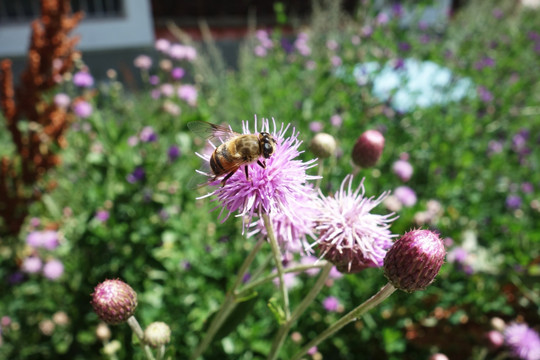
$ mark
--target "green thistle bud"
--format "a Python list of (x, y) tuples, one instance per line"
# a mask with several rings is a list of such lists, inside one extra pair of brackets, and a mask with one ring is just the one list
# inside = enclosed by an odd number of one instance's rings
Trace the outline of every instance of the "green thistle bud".
[(365, 168), (373, 166), (377, 163), (381, 156), (384, 148), (385, 140), (383, 135), (378, 130), (367, 130), (359, 137), (352, 151), (352, 161), (358, 166)]
[(398, 239), (388, 251), (384, 259), (384, 272), (390, 283), (397, 288), (407, 292), (412, 292), (424, 289), (433, 282), (441, 267), (444, 262), (446, 251), (442, 241), (437, 234), (429, 230), (412, 230)]
[(325, 133), (317, 133), (310, 143), (310, 149), (314, 155), (321, 159), (327, 158), (335, 154), (336, 148), (337, 146), (336, 141), (332, 135)]
[(106, 280), (95, 287), (91, 303), (94, 310), (102, 320), (108, 324), (113, 325), (119, 324), (127, 321), (133, 314), (137, 306), (137, 296), (134, 290), (127, 284), (120, 280), (116, 279), (117, 280)]
[(162, 345), (164, 345), (170, 342), (171, 331), (169, 327), (166, 323), (162, 322), (153, 322), (145, 329), (144, 334), (144, 339), (146, 343), (152, 347), (156, 348)]

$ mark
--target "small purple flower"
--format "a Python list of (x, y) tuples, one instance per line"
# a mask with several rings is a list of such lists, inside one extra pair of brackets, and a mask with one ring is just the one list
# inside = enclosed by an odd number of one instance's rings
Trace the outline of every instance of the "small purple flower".
[(493, 9), (492, 13), (493, 17), (497, 19), (501, 19), (502, 18), (504, 14), (502, 10), (498, 8), (494, 8), (496, 9)]
[[(299, 281), (297, 277), (297, 274), (293, 273), (285, 273), (284, 276), (284, 280), (285, 286), (289, 289), (294, 287), (299, 284)], [(273, 282), (276, 287), (280, 287), (280, 279), (281, 278), (277, 277), (273, 279)], [(274, 270), (275, 274), (276, 270)]]
[(108, 211), (106, 210), (98, 210), (96, 213), (95, 218), (99, 221), (103, 223), (107, 221), (109, 219), (110, 215)]
[(332, 56), (330, 60), (333, 67), (338, 67), (338, 66), (342, 65), (342, 59), (338, 56)]
[(48, 250), (53, 250), (58, 247), (59, 243), (59, 238), (57, 232), (52, 230), (46, 230), (42, 231), (36, 231), (29, 233), (26, 239), (27, 244), (35, 248), (44, 248)]
[(409, 187), (407, 186), (399, 186), (394, 190), (394, 194), (401, 203), (406, 207), (411, 207), (415, 205), (417, 201), (417, 197), (415, 191)]
[[(316, 264), (319, 259), (316, 257), (312, 255), (305, 255), (307, 256), (302, 256), (300, 259), (300, 264), (303, 265), (312, 265)], [(320, 271), (320, 269), (318, 268), (312, 268), (304, 271), (307, 275), (312, 277), (317, 275)]]
[(451, 263), (455, 262), (455, 263), (463, 265), (464, 264), (468, 256), (468, 252), (463, 248), (458, 246), (458, 247), (453, 248), (452, 250), (448, 252), (447, 259), (448, 262)]
[(332, 296), (328, 296), (330, 297), (326, 297), (323, 302), (323, 306), (327, 312), (338, 312), (340, 307), (340, 305), (339, 301), (336, 297)]
[(115, 325), (120, 324), (125, 322), (133, 315), (138, 304), (136, 292), (129, 285), (122, 281), (117, 279), (118, 280), (106, 280), (96, 286), (92, 295), (91, 303), (94, 310), (101, 320), (102, 320), (108, 324)]
[(407, 52), (411, 50), (411, 46), (410, 43), (406, 42), (400, 42), (398, 45), (398, 47), (399, 51), (403, 52)]
[(256, 45), (254, 49), (254, 54), (258, 57), (266, 57), (267, 53), (267, 49), (264, 46), (260, 45)]
[(136, 136), (130, 136), (127, 141), (129, 146), (133, 147), (137, 145), (139, 142), (139, 138)]
[(326, 46), (329, 50), (334, 51), (338, 49), (339, 45), (335, 40), (329, 40), (326, 42)]
[(509, 195), (506, 199), (506, 205), (509, 209), (514, 210), (520, 208), (522, 203), (522, 198), (517, 195)]
[(147, 70), (151, 68), (152, 64), (152, 60), (149, 56), (145, 55), (138, 55), (134, 60), (134, 66), (142, 70)]
[(319, 191), (320, 198), (319, 203), (319, 213), (315, 222), (315, 231), (320, 235), (312, 246), (317, 246), (323, 258), (334, 263), (339, 271), (350, 273), (357, 272), (369, 267), (381, 267), (388, 248), (392, 246), (392, 238), (396, 236), (389, 231), (390, 223), (396, 219), (393, 214), (383, 215), (372, 214), (371, 211), (385, 199), (388, 193), (382, 193), (377, 199), (373, 197), (365, 198), (364, 179), (355, 191), (352, 190), (352, 176), (348, 174), (343, 181), (340, 188), (333, 197), (326, 197)]
[(169, 41), (169, 40), (161, 38), (161, 39), (156, 40), (155, 45), (156, 50), (161, 51), (159, 52), (167, 53), (169, 50), (171, 45)]
[(392, 170), (403, 182), (405, 182), (409, 181), (413, 174), (414, 170), (412, 166), (408, 161), (404, 160), (399, 160), (393, 163)]
[(152, 76), (149, 76), (148, 80), (150, 84), (155, 86), (155, 85), (159, 84), (160, 80), (159, 76), (155, 75), (150, 75)]
[[(255, 132), (264, 131), (271, 133), (277, 143), (273, 155), (265, 161), (267, 167), (263, 168), (256, 163), (248, 164), (249, 176), (248, 181), (242, 168), (229, 178), (225, 184), (203, 197), (215, 196), (214, 201), (218, 201), (221, 207), (220, 216), (224, 222), (232, 213), (237, 211), (244, 221), (244, 225), (249, 224), (246, 218), (251, 219), (253, 215), (265, 213), (274, 216), (281, 213), (285, 214), (293, 223), (298, 219), (302, 218), (303, 214), (293, 213), (291, 209), (295, 209), (299, 201), (314, 197), (312, 188), (308, 186), (306, 182), (317, 178), (306, 174), (306, 170), (315, 166), (316, 159), (304, 162), (296, 158), (300, 155), (299, 147), (301, 142), (298, 138), (298, 132), (293, 128), (290, 137), (284, 137), (291, 126), (277, 126), (274, 120), (272, 130), (268, 119), (263, 119), (260, 128), (257, 124), (257, 120), (255, 116)], [(243, 134), (251, 134), (247, 120), (243, 125)], [(198, 154), (204, 161), (209, 162), (211, 154)]]
[(172, 162), (176, 160), (180, 155), (180, 150), (178, 146), (174, 145), (173, 145), (171, 146), (170, 146), (167, 152), (167, 154), (169, 162)]
[(67, 94), (63, 93), (59, 93), (54, 96), (54, 102), (56, 106), (62, 109), (66, 109), (69, 107), (71, 100), (69, 96)]
[(532, 183), (528, 182), (523, 182), (521, 185), (521, 190), (526, 194), (528, 194), (533, 193), (534, 189), (534, 187)]
[(44, 265), (43, 270), (43, 275), (47, 278), (51, 280), (55, 280), (59, 278), (63, 273), (64, 271), (64, 267), (62, 263), (58, 260), (54, 259), (49, 261)]
[(491, 347), (496, 349), (497, 348), (498, 348), (504, 344), (504, 336), (501, 332), (494, 330), (490, 330), (486, 335), (487, 340), (488, 340)]
[(26, 258), (23, 261), (21, 269), (23, 272), (30, 273), (35, 273), (39, 272), (42, 268), (42, 262), (40, 258), (36, 256), (30, 256)]
[(175, 89), (173, 85), (168, 83), (164, 83), (166, 84), (162, 84), (159, 88), (162, 95), (166, 97), (171, 97), (174, 93)]
[(343, 121), (342, 117), (340, 115), (336, 114), (335, 114), (331, 116), (330, 121), (331, 125), (334, 127), (339, 127), (342, 125)]
[(197, 56), (197, 52), (196, 49), (190, 46), (183, 45), (179, 44), (174, 44), (170, 47), (169, 52), (169, 56), (174, 59), (179, 60), (184, 60), (191, 61), (195, 60)]
[(316, 133), (321, 132), (323, 129), (323, 125), (321, 122), (317, 121), (311, 121), (309, 125), (310, 130)]
[(185, 75), (185, 71), (183, 68), (179, 67), (176, 67), (171, 70), (171, 77), (176, 80), (178, 80), (182, 79)]
[(127, 176), (127, 180), (128, 182), (133, 184), (144, 179), (146, 174), (144, 168), (140, 167), (136, 167), (132, 173)]
[(540, 360), (540, 337), (538, 333), (525, 324), (511, 323), (506, 328), (504, 331), (505, 344), (510, 348), (513, 354), (521, 359), (528, 360)]
[(75, 73), (73, 77), (73, 84), (79, 87), (89, 88), (93, 86), (94, 84), (94, 80), (92, 76), (89, 72), (85, 71), (80, 71), (76, 73)]
[(490, 140), (488, 143), (488, 148), (487, 152), (489, 156), (490, 155), (497, 154), (502, 152), (504, 148), (504, 145), (502, 141), (494, 140)]
[(84, 119), (90, 117), (93, 111), (93, 109), (92, 105), (88, 102), (84, 100), (78, 100), (73, 106), (73, 110), (76, 115)]
[(477, 89), (478, 94), (480, 98), (484, 103), (488, 103), (492, 101), (493, 101), (493, 96), (489, 90), (483, 86), (479, 86)]
[(141, 131), (139, 135), (140, 140), (145, 143), (153, 142), (157, 141), (157, 135), (154, 130), (151, 126), (145, 126)]
[(389, 17), (385, 12), (382, 12), (378, 14), (376, 18), (376, 23), (379, 25), (386, 25), (389, 21), (390, 18)]
[(178, 89), (177, 93), (179, 98), (185, 101), (191, 106), (195, 106), (197, 101), (197, 97), (198, 95), (196, 87), (192, 85), (183, 85), (178, 88)]

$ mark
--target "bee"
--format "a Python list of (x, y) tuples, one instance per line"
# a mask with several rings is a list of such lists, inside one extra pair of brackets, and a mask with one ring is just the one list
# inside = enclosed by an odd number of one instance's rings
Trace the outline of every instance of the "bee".
[[(244, 165), (246, 179), (249, 180), (248, 167), (247, 165), (255, 162), (263, 168), (266, 168), (266, 159), (270, 158), (275, 151), (276, 145), (276, 140), (267, 132), (261, 132), (257, 134), (240, 134), (233, 131), (227, 127), (201, 121), (188, 122), (188, 126), (193, 132), (210, 140), (220, 139), (223, 142), (215, 149), (210, 158), (209, 165), (214, 177), (208, 182), (212, 182), (222, 175), (226, 175), (221, 181), (222, 187), (238, 169)], [(259, 160), (263, 156), (263, 161)]]

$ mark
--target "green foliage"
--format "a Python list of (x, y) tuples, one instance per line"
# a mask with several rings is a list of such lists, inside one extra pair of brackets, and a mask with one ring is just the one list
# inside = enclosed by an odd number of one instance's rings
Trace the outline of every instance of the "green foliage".
[[(135, 315), (143, 325), (162, 320), (172, 328), (172, 340), (167, 353), (172, 358), (187, 358), (199, 342), (255, 239), (242, 235), (240, 220), (233, 217), (221, 223), (210, 199), (195, 200), (208, 189), (191, 189), (189, 184), (201, 162), (193, 153), (204, 146), (185, 126), (194, 119), (229, 124), (238, 131), (242, 120), (252, 120), (254, 114), (294, 125), (304, 141), (302, 158), (313, 158), (307, 147), (316, 124), (339, 141), (339, 157), (325, 160), (321, 188), (326, 195), (336, 190), (346, 174), (357, 171), (351, 166), (350, 153), (358, 136), (367, 129), (380, 129), (386, 140), (384, 154), (375, 169), (362, 169), (368, 197), (404, 184), (392, 171), (392, 165), (405, 152), (415, 171), (407, 185), (417, 193), (417, 204), (401, 208), (391, 230), (398, 235), (418, 226), (431, 227), (449, 239), (449, 252), (461, 246), (469, 254), (464, 263), (448, 261), (433, 285), (424, 291), (412, 294), (397, 293), (356, 323), (348, 326), (318, 347), (318, 351), (329, 358), (352, 359), (418, 359), (440, 350), (453, 358), (479, 358), (487, 344), (481, 339), (494, 315), (510, 322), (518, 317), (532, 325), (540, 323), (539, 226), (540, 154), (537, 149), (540, 131), (540, 72), (536, 71), (540, 54), (540, 13), (506, 1), (474, 1), (452, 18), (444, 29), (422, 28), (414, 20), (407, 26), (392, 16), (387, 24), (376, 23), (377, 9), (360, 6), (354, 17), (341, 13), (333, 1), (329, 10), (316, 3), (311, 24), (292, 35), (278, 27), (268, 34), (273, 46), (261, 50), (258, 36), (248, 37), (240, 50), (237, 70), (223, 70), (223, 59), (211, 58), (202, 46), (194, 63), (183, 63), (191, 80), (181, 79), (176, 85), (195, 81), (199, 93), (196, 107), (174, 97), (153, 99), (149, 83), (140, 93), (128, 93), (114, 77), (102, 84), (91, 101), (95, 112), (87, 119), (80, 119), (69, 132), (62, 165), (48, 173), (42, 185), (55, 181), (55, 189), (32, 206), (31, 213), (44, 227), (57, 229), (62, 236), (59, 248), (37, 252), (42, 259), (57, 258), (64, 263), (64, 275), (52, 281), (39, 274), (23, 274), (23, 281), (14, 281), (23, 260), (34, 252), (25, 243), (26, 235), (35, 228), (29, 223), (17, 239), (3, 239), (0, 248), (0, 315), (11, 317), (11, 325), (2, 325), (1, 357), (13, 359), (103, 359), (103, 344), (94, 333), (99, 320), (88, 303), (94, 286), (108, 278), (122, 278), (138, 293), (139, 305)], [(374, 96), (374, 80), (359, 84), (352, 74), (357, 65), (372, 62), (382, 65), (404, 58), (431, 61), (452, 70), (453, 81), (468, 77), (475, 87), (461, 100), (402, 112), (392, 109), (391, 102)], [(282, 314), (278, 288), (266, 283), (242, 303), (205, 354), (205, 359), (262, 359), (268, 352)], [(326, 311), (321, 303), (324, 296), (336, 296), (347, 312), (376, 292), (386, 282), (380, 269), (371, 269), (331, 281), (292, 330), (303, 336), (299, 344), (287, 338), (280, 357), (286, 359), (340, 316)], [(111, 327), (112, 338), (120, 342), (117, 359), (142, 359), (144, 354), (134, 343), (127, 325)], [(291, 304), (298, 304), (315, 280), (300, 273), (300, 285), (290, 290)], [(55, 324), (52, 333), (43, 329), (59, 310), (67, 313), (69, 323)], [(147, 125), (157, 134), (157, 141), (132, 143)], [(308, 34), (309, 54), (303, 55), (295, 44), (300, 33)], [(434, 199), (442, 209), (428, 221), (420, 219)], [(274, 5), (279, 24), (289, 18), (284, 3)], [(3, 126), (0, 130), (0, 154), (11, 152)], [(180, 149), (180, 157), (171, 161), (166, 153), (173, 144)], [(137, 168), (145, 169), (145, 177), (131, 182), (127, 180)], [(506, 204), (509, 195), (520, 196), (521, 204), (513, 209)], [(170, 81), (156, 63), (150, 71), (161, 76), (161, 83)], [(492, 100), (483, 101), (479, 87), (491, 92)], [(332, 126), (330, 120), (336, 114), (343, 119), (341, 126)], [(110, 214), (105, 222), (95, 216), (103, 209)], [(182, 108), (180, 114), (170, 114), (172, 103)], [(265, 264), (264, 256), (259, 256), (254, 267)], [(501, 10), (501, 18), (494, 17), (493, 9)], [(63, 85), (70, 94), (79, 90)], [(464, 333), (476, 340), (463, 340)]]

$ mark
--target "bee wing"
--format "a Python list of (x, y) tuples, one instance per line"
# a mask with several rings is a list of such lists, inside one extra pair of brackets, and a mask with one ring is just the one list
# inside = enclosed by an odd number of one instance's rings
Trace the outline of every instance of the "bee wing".
[(212, 141), (218, 139), (224, 141), (232, 137), (240, 135), (229, 128), (225, 126), (213, 124), (208, 122), (202, 121), (194, 121), (187, 124), (187, 125), (190, 130), (196, 134), (202, 137)]

